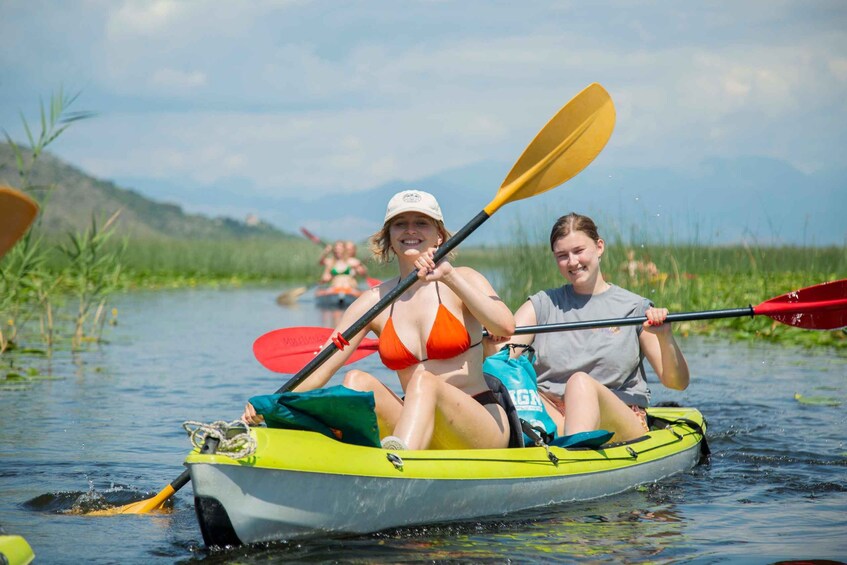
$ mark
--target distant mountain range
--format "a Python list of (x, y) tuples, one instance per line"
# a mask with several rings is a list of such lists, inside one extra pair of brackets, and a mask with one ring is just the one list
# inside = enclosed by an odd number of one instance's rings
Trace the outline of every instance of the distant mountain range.
[[(555, 218), (572, 210), (594, 216), (605, 239), (635, 242), (695, 243), (713, 245), (747, 243), (755, 245), (847, 245), (847, 169), (807, 174), (780, 160), (758, 157), (707, 160), (688, 170), (668, 168), (620, 168), (605, 162), (602, 156), (566, 184), (540, 196), (507, 205), (467, 240), (470, 246), (505, 243), (520, 233), (544, 242)], [(92, 209), (107, 214), (121, 206), (123, 229), (139, 236), (164, 234), (192, 238), (262, 235), (288, 237), (303, 225), (326, 239), (343, 238), (362, 240), (379, 228), (389, 196), (405, 188), (419, 188), (436, 194), (444, 210), (448, 228), (458, 230), (492, 200), (511, 165), (497, 162), (483, 162), (412, 181), (395, 181), (355, 194), (315, 195), (314, 191), (301, 190), (298, 197), (272, 196), (252, 190), (249, 183), (231, 179), (224, 185), (199, 187), (188, 182), (178, 186), (143, 178), (119, 179), (128, 190), (107, 181), (99, 181), (49, 155), (44, 155), (36, 178), (38, 183), (60, 181), (61, 188), (53, 192), (46, 219), (51, 230), (88, 225)], [(9, 147), (0, 143), (0, 180), (14, 185), (16, 175)], [(186, 209), (220, 215), (215, 220), (199, 214), (186, 214), (180, 206), (151, 201), (171, 199), (171, 194)], [(262, 217), (249, 225), (246, 217), (252, 212)]]
[[(626, 168), (610, 165), (601, 154), (596, 162), (562, 186), (529, 200), (508, 204), (468, 239), (468, 245), (500, 244), (513, 238), (519, 232), (544, 242), (556, 217), (574, 210), (595, 217), (605, 238), (614, 241), (671, 243), (776, 245), (847, 246), (847, 169), (806, 174), (779, 160), (752, 156), (729, 159), (709, 159), (690, 169), (666, 168)], [(298, 197), (279, 197), (253, 191), (246, 180), (230, 179), (225, 185), (184, 187), (180, 192), (181, 202), (189, 209), (223, 211), (237, 209), (244, 215), (250, 210), (261, 210), (263, 219), (277, 226), (304, 226), (328, 239), (341, 238), (363, 239), (379, 229), (387, 201), (396, 191), (417, 187), (436, 194), (444, 210), (448, 228), (458, 230), (492, 200), (512, 164), (508, 163), (483, 162), (416, 180), (390, 182), (356, 194), (315, 195), (314, 191), (302, 189)], [(175, 188), (145, 179), (123, 179), (123, 183), (142, 188), (146, 194), (164, 194)]]
[[(45, 152), (38, 159), (30, 179), (30, 184), (53, 189), (41, 188), (36, 191), (40, 201), (46, 197), (41, 227), (49, 234), (62, 234), (87, 228), (91, 223), (93, 215), (101, 226), (114, 212), (121, 210), (115, 229), (117, 233), (138, 238), (160, 238), (165, 237), (195, 239), (262, 237), (290, 238), (294, 236), (256, 218), (235, 219), (227, 217), (210, 218), (200, 215), (185, 213), (179, 205), (154, 201), (133, 190), (119, 187), (109, 181), (99, 180)], [(0, 143), (0, 182), (15, 187), (21, 185), (12, 147), (6, 143)]]

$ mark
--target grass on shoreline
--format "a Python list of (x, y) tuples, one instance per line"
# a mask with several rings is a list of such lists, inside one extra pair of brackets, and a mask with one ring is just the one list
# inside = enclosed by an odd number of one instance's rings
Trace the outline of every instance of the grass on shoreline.
[[(710, 246), (655, 244), (630, 245), (608, 240), (603, 267), (607, 280), (647, 297), (674, 312), (736, 308), (758, 303), (796, 289), (844, 277), (847, 272), (847, 247), (820, 247)], [(316, 261), (321, 249), (308, 241), (251, 239), (235, 241), (131, 241), (124, 257), (124, 270), (120, 284), (123, 290), (173, 288), (201, 286), (234, 286), (253, 283), (289, 285), (315, 282), (320, 270)], [(510, 308), (515, 309), (531, 294), (539, 290), (559, 286), (563, 283), (546, 244), (530, 243), (526, 237), (517, 237), (518, 244), (508, 247), (465, 247), (458, 250), (456, 263), (468, 265), (490, 274), (497, 289)], [(752, 319), (746, 318), (680, 323), (675, 327), (679, 334), (716, 335), (738, 340), (760, 339), (811, 346), (831, 346), (847, 351), (847, 334), (843, 331), (822, 332), (796, 329), (759, 315)], [(665, 280), (633, 279), (617, 267), (625, 262), (627, 249), (632, 249), (638, 259), (654, 261), (660, 272), (668, 274)], [(382, 265), (366, 260), (370, 275), (377, 278), (396, 277), (395, 264)], [(360, 257), (366, 257), (367, 246), (360, 245)]]

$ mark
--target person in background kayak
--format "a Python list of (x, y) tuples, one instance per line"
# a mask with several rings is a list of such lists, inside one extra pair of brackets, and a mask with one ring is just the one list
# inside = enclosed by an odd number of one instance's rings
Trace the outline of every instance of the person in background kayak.
[(557, 424), (557, 432), (559, 436), (600, 429), (612, 431), (617, 442), (638, 438), (648, 431), (645, 408), (649, 405), (650, 395), (643, 366), (643, 357), (648, 360), (663, 385), (676, 390), (683, 390), (689, 385), (689, 370), (685, 358), (673, 336), (671, 325), (663, 323), (668, 313), (667, 309), (654, 307), (649, 300), (608, 282), (603, 277), (600, 263), (606, 247), (593, 220), (583, 215), (571, 213), (556, 220), (550, 235), (550, 246), (559, 271), (568, 283), (561, 287), (542, 291), (530, 297), (515, 313), (517, 326), (553, 324), (627, 317), (647, 316), (644, 325), (556, 332), (514, 336), (508, 340), (495, 338), (490, 340), (499, 346), (504, 341), (533, 346), (537, 354), (536, 367), (539, 391), (548, 412)]
[(361, 261), (355, 257), (355, 244), (350, 241), (338, 240), (323, 254), (320, 263), (324, 266), (324, 270), (319, 281), (332, 287), (341, 288), (358, 288), (358, 282), (357, 277), (366, 277), (367, 271)]
[[(348, 371), (343, 384), (353, 390), (373, 391), (382, 445), (387, 449), (428, 449), (502, 448), (509, 446), (510, 428), (506, 412), (487, 385), (482, 371), (483, 355), (481, 344), (483, 325), (494, 335), (511, 336), (515, 326), (514, 316), (482, 274), (468, 267), (455, 267), (446, 259), (436, 265), (433, 260), (434, 251), (451, 236), (444, 226), (442, 212), (434, 196), (423, 191), (411, 190), (397, 193), (389, 201), (382, 229), (370, 239), (376, 259), (385, 262), (398, 258), (399, 276), (365, 292), (345, 311), (336, 329), (340, 332), (349, 328), (411, 272), (418, 271), (418, 281), (352, 339), (297, 387), (298, 392), (324, 387), (370, 330), (380, 336), (379, 353), (383, 364), (396, 372), (405, 395), (402, 399), (374, 376), (360, 370)], [(248, 402), (243, 417), (248, 424), (258, 424), (262, 419)]]

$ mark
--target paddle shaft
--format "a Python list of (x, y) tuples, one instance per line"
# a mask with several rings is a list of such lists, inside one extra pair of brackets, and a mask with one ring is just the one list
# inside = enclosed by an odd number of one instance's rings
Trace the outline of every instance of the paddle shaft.
[[(847, 308), (847, 298), (807, 302), (765, 302), (755, 307), (751, 306), (739, 308), (694, 312), (671, 313), (665, 318), (665, 322), (670, 323), (688, 321), (718, 319), (762, 315), (773, 316), (795, 314), (809, 314), (822, 311), (842, 310)], [(641, 325), (648, 320), (646, 316), (620, 318), (516, 327), (513, 335), (533, 334), (621, 326)], [(488, 336), (487, 330), (483, 330), (483, 335)]]
[[(642, 325), (647, 319), (646, 315), (637, 317), (631, 317), (550, 324), (517, 327), (512, 335), (519, 335), (545, 333), (622, 326)], [(668, 323), (685, 321), (714, 319), (749, 316), (753, 317), (755, 313), (752, 305), (748, 307), (700, 312), (692, 312), (669, 314), (664, 321)], [(487, 330), (483, 330), (484, 337), (490, 335)]]
[[(165, 500), (188, 483), (191, 479), (190, 472), (187, 468), (173, 481), (154, 498), (158, 499)], [(201, 453), (215, 453), (220, 441), (213, 437), (207, 437), (201, 449)]]
[[(360, 332), (389, 305), (419, 280), (417, 271), (412, 271), (350, 327), (341, 334), (344, 339), (348, 341)], [(473, 219), (439, 247), (434, 255), (434, 260), (437, 264), (490, 217), (485, 211), (480, 211)], [(290, 391), (301, 383), (328, 359), (338, 348), (332, 341), (318, 353), (308, 364), (276, 391), (277, 394)]]
[(305, 228), (301, 227), (300, 229), (302, 234), (308, 239), (314, 243), (321, 246), (325, 246), (328, 244)]
[[(155, 498), (165, 500), (188, 483), (191, 479), (190, 475), (190, 471), (186, 469), (162, 491)], [(201, 453), (215, 453), (219, 442), (218, 438), (207, 437), (201, 449)]]

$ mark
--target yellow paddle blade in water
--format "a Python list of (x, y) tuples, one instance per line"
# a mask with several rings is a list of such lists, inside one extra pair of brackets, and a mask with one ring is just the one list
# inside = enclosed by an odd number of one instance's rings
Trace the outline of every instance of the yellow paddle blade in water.
[(109, 509), (99, 510), (89, 512), (85, 515), (98, 516), (109, 516), (119, 514), (144, 514), (161, 508), (175, 492), (175, 490), (172, 485), (168, 485), (154, 497), (122, 506)]
[(543, 193), (567, 181), (589, 165), (605, 146), (614, 128), (616, 115), (614, 105), (607, 91), (599, 84), (593, 82), (558, 111), (526, 148), (507, 176), (494, 199), (484, 210), (490, 216), (504, 204)]

